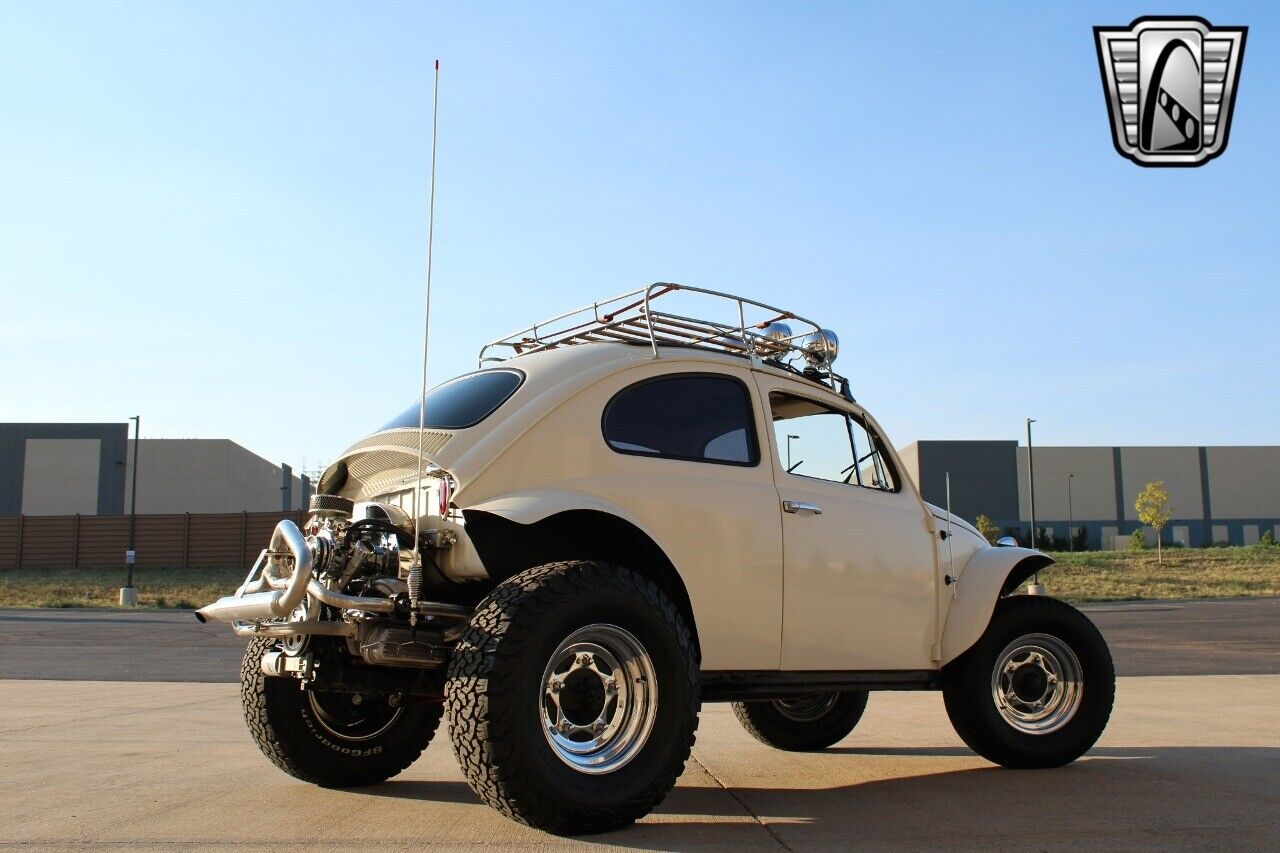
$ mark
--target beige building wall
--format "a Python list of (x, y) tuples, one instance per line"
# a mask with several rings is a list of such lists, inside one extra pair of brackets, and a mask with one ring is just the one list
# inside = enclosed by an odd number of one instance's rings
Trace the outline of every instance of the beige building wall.
[(1209, 487), (1212, 513), (1215, 518), (1257, 518), (1280, 517), (1280, 447), (1210, 447), (1206, 449), (1209, 474)]
[(22, 513), (30, 515), (45, 515), (96, 514), (98, 506), (98, 488), (101, 447), (101, 439), (26, 439), (23, 468)]
[[(1115, 519), (1115, 493), (1113, 449), (1109, 447), (1037, 447), (1034, 452), (1036, 491), (1036, 515), (1038, 521), (1068, 519), (1067, 479), (1069, 474), (1076, 473), (1071, 485), (1071, 517), (1076, 521), (1102, 521)], [(1021, 519), (1030, 519), (1030, 491), (1028, 482), (1027, 448), (1021, 445), (1017, 448), (1020, 509)]]
[[(137, 512), (142, 513), (166, 513), (179, 512), (206, 513), (275, 511), (282, 508), (282, 469), (233, 442), (225, 439), (142, 439), (139, 459)], [(299, 507), (302, 482), (296, 477), (292, 477), (292, 507)], [(132, 482), (126, 479), (125, 510), (130, 506)], [(133, 444), (129, 444), (127, 465), (132, 466)]]
[(910, 478), (913, 484), (919, 489), (919, 454), (918, 443), (913, 442), (897, 450), (899, 457), (902, 462), (905, 469), (903, 473)]
[[(1170, 504), (1174, 518), (1203, 518), (1203, 507), (1198, 447), (1123, 447), (1121, 451), (1125, 519), (1136, 523), (1138, 519), (1134, 504), (1139, 493), (1150, 482), (1159, 480), (1164, 482), (1170, 498)], [(1223, 517), (1215, 508), (1215, 516)]]

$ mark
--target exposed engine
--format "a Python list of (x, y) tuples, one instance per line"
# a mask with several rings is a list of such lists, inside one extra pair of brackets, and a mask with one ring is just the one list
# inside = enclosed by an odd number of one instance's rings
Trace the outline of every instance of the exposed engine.
[[(299, 678), (306, 685), (322, 677), (325, 689), (433, 693), (436, 678), (419, 677), (406, 687), (403, 668), (418, 669), (422, 675), (443, 665), (473, 609), (466, 604), (424, 600), (424, 564), (434, 565), (433, 553), (453, 542), (439, 530), (422, 530), (422, 550), (414, 551), (414, 524), (405, 511), (391, 504), (352, 501), (336, 495), (318, 494), (311, 499), (311, 516), (301, 530), (291, 520), (282, 520), (238, 591), (196, 612), (198, 620), (230, 621), (239, 636), (279, 638), (279, 646), (261, 659), (264, 674)], [(402, 668), (398, 674), (386, 668)]]

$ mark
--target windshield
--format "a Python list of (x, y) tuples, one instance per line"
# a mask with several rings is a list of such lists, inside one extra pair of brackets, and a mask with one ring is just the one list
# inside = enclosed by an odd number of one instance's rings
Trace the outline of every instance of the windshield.
[[(468, 374), (445, 383), (428, 392), (425, 399), (425, 428), (460, 429), (474, 426), (487, 418), (509, 399), (524, 380), (524, 373), (511, 369), (490, 369)], [(416, 401), (413, 405), (383, 426), (382, 430), (419, 427), (419, 405)]]

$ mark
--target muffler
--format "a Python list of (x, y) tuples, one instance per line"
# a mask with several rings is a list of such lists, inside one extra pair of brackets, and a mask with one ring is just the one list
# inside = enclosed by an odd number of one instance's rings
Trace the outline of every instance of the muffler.
[[(261, 556), (239, 591), (195, 611), (196, 618), (200, 621), (249, 622), (266, 620), (288, 616), (297, 608), (306, 592), (312, 575), (314, 559), (310, 546), (297, 525), (291, 520), (286, 519), (279, 522), (273, 532), (264, 567)], [(278, 565), (278, 559), (287, 552), (293, 557), (293, 570), (283, 589), (241, 594), (244, 590), (260, 585), (260, 572), (271, 573)]]

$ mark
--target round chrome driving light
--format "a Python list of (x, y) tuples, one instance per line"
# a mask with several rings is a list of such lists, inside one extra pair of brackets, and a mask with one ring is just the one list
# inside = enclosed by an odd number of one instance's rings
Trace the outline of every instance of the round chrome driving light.
[(834, 331), (827, 329), (822, 329), (807, 336), (801, 341), (800, 345), (805, 354), (806, 361), (814, 368), (829, 368), (838, 356), (839, 346), (838, 337)]
[(767, 324), (761, 330), (761, 335), (768, 340), (781, 343), (786, 342), (794, 335), (792, 329), (788, 324), (776, 321)]

